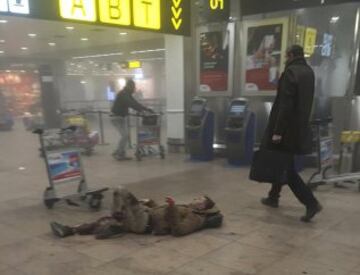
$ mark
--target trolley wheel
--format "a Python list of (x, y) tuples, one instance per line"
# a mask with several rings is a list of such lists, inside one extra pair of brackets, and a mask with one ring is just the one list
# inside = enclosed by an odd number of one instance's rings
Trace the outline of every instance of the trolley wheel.
[(44, 192), (43, 196), (43, 200), (44, 204), (48, 209), (52, 209), (55, 203), (56, 203), (61, 200), (59, 199), (54, 197), (54, 191), (51, 187), (47, 187)]
[(165, 150), (163, 146), (161, 145), (159, 149), (160, 149), (160, 155), (161, 159), (165, 159)]
[(52, 209), (54, 205), (54, 204), (57, 202), (52, 199), (45, 199), (44, 201), (44, 205), (48, 208), (46, 209)]
[(103, 195), (101, 194), (96, 194), (92, 195), (89, 201), (89, 207), (94, 210), (99, 210), (101, 208), (102, 204)]

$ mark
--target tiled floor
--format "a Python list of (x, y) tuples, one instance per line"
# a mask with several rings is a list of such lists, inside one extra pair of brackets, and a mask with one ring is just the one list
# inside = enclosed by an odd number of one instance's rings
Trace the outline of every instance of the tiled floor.
[[(47, 184), (43, 162), (38, 156), (36, 137), (23, 131), (19, 125), (14, 132), (0, 134), (0, 275), (16, 274), (41, 275), (86, 274), (90, 275), (109, 274), (134, 275), (147, 274), (202, 275), (237, 275), (252, 274), (275, 275), (333, 275), (360, 275), (360, 195), (354, 186), (344, 190), (335, 189), (330, 186), (321, 188), (316, 194), (324, 206), (324, 211), (310, 224), (304, 224), (298, 221), (304, 210), (287, 189), (283, 195), (280, 208), (276, 210), (267, 209), (259, 204), (259, 198), (266, 193), (268, 186), (252, 183), (247, 178), (248, 170), (228, 167), (222, 159), (209, 163), (193, 163), (185, 160), (184, 155), (171, 155), (164, 161), (157, 159), (149, 159), (142, 162), (117, 163), (109, 157), (113, 145), (98, 147), (95, 156), (83, 159), (89, 184), (95, 187), (125, 185), (139, 197), (151, 197), (159, 201), (171, 194), (180, 202), (188, 201), (192, 198), (205, 193), (213, 198), (225, 215), (225, 224), (221, 229), (205, 231), (181, 238), (128, 235), (114, 240), (97, 241), (90, 237), (77, 236), (62, 240), (53, 237), (49, 231), (48, 223), (54, 220), (71, 224), (92, 220), (108, 212), (110, 202), (110, 193), (105, 199), (103, 212), (96, 213), (59, 204), (52, 210), (48, 210), (41, 204), (42, 193)], [(312, 171), (307, 171), (305, 177)]]

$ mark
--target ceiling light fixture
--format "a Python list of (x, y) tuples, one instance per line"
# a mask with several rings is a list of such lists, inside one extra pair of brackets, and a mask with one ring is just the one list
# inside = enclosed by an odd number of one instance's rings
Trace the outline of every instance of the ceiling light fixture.
[(113, 53), (102, 54), (92, 55), (80, 56), (72, 57), (72, 59), (80, 59), (97, 58), (103, 57), (116, 56), (120, 56), (124, 54), (121, 52), (115, 52)]
[(158, 52), (165, 51), (165, 49), (160, 48), (158, 49), (150, 49), (146, 50), (132, 51), (131, 54), (140, 54), (152, 52)]
[(8, 21), (4, 19), (0, 19), (0, 23), (4, 23), (2, 24), (8, 23)]
[(85, 37), (81, 38), (81, 41), (88, 41), (89, 39)]
[(76, 29), (72, 26), (67, 26), (65, 27), (67, 30), (71, 30), (69, 31)]
[(5, 52), (1, 50), (0, 53), (0, 54), (4, 54)]
[(0, 44), (4, 44), (5, 42), (5, 40), (0, 40)]
[(51, 46), (56, 46), (56, 43), (54, 42), (49, 42), (48, 45)]
[(29, 49), (26, 47), (21, 47), (21, 50), (25, 50), (24, 51)]
[(335, 24), (339, 21), (340, 17), (341, 16), (333, 16), (330, 21), (330, 23)]
[(37, 36), (37, 34), (33, 33), (29, 33), (28, 36), (33, 38)]
[(127, 32), (120, 32), (119, 35), (124, 36), (128, 34)]

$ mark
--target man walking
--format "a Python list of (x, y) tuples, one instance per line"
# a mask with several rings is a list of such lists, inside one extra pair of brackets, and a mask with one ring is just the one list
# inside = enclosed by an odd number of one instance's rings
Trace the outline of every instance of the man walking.
[(126, 147), (129, 141), (129, 126), (128, 122), (129, 108), (131, 108), (139, 112), (147, 111), (152, 113), (154, 111), (142, 105), (133, 98), (136, 86), (134, 80), (128, 80), (124, 89), (118, 93), (112, 108), (112, 122), (113, 124), (120, 134), (120, 140), (117, 148), (113, 154), (114, 158), (119, 161), (124, 160), (131, 160), (126, 155)]
[[(277, 95), (271, 112), (267, 129), (262, 142), (262, 148), (270, 150), (276, 150), (288, 153), (294, 156), (311, 153), (312, 146), (310, 122), (314, 93), (315, 78), (313, 70), (307, 63), (304, 57), (304, 51), (302, 47), (295, 45), (288, 49), (287, 56), (286, 68), (279, 81)], [(303, 181), (296, 171), (293, 159), (292, 169), (287, 172), (287, 183), (290, 188), (299, 201), (306, 206), (306, 213), (300, 220), (304, 222), (309, 222), (316, 214), (322, 210), (322, 207), (314, 196), (311, 190)], [(277, 208), (283, 183), (273, 183), (267, 198), (264, 198), (260, 201), (265, 205), (270, 207)]]

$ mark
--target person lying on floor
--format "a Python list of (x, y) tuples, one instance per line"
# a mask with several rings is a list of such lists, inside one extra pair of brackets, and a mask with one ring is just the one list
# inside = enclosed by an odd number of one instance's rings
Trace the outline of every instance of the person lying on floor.
[(145, 234), (163, 235), (170, 234), (174, 236), (182, 236), (187, 235), (205, 228), (219, 228), (222, 224), (223, 216), (216, 207), (214, 202), (209, 198), (205, 196), (194, 200), (190, 203), (186, 205), (180, 205), (176, 204), (173, 198), (166, 198), (166, 204), (160, 206), (151, 200), (139, 200), (130, 192), (123, 188), (117, 188), (113, 194), (113, 203), (111, 216), (101, 218), (93, 223), (83, 224), (76, 226), (67, 226), (53, 221), (50, 225), (53, 233), (57, 236), (63, 238), (77, 234), (82, 235), (95, 235), (95, 239), (105, 239), (126, 233)]

